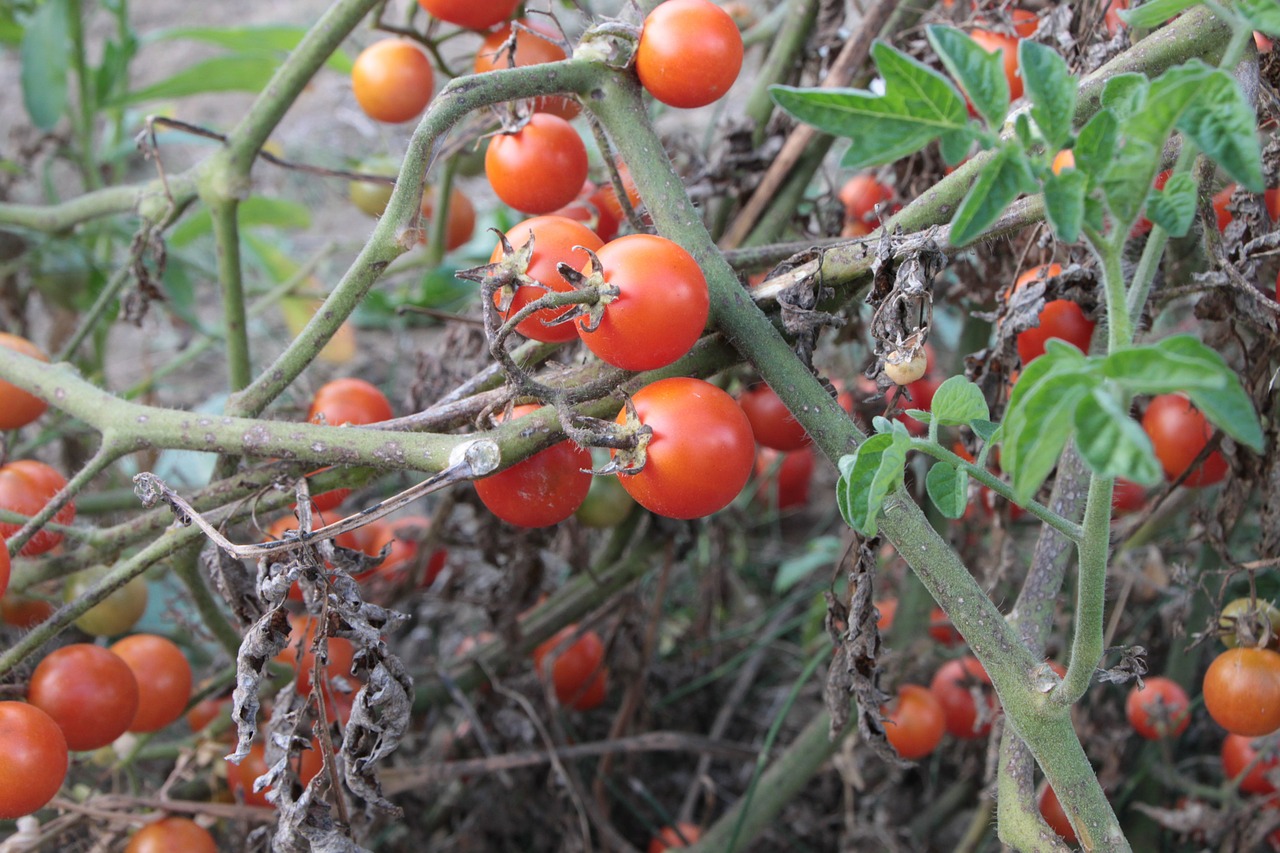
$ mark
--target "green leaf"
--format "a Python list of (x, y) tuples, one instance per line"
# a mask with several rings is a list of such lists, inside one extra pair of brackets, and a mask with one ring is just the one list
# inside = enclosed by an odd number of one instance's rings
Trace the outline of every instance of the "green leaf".
[(989, 53), (966, 34), (958, 29), (934, 25), (926, 28), (927, 38), (947, 70), (969, 97), (978, 113), (994, 128), (999, 128), (1005, 119), (1010, 101), (1010, 93), (1001, 52)]
[[(304, 205), (292, 201), (252, 196), (240, 205), (238, 215), (241, 228), (264, 226), (295, 229), (304, 229), (310, 226), (311, 220), (310, 210)], [(172, 230), (169, 236), (169, 245), (176, 247), (186, 246), (199, 237), (211, 232), (211, 218), (207, 209), (201, 209)]]
[(242, 91), (255, 93), (261, 91), (274, 73), (281, 60), (272, 56), (260, 54), (240, 54), (211, 58), (181, 71), (155, 84), (126, 94), (121, 100), (121, 105), (135, 104), (150, 100), (175, 99), (208, 92)]
[(1123, 121), (1142, 108), (1146, 101), (1150, 86), (1148, 78), (1140, 73), (1128, 72), (1113, 76), (1105, 83), (1100, 101), (1103, 107), (1109, 109), (1117, 119)]
[[(273, 51), (285, 55), (296, 48), (307, 31), (306, 27), (287, 25), (258, 25), (239, 27), (182, 27), (163, 30), (148, 35), (148, 41), (180, 40), (185, 39), (199, 41), (223, 47), (241, 53), (249, 46), (258, 51)], [(326, 63), (327, 67), (349, 76), (353, 62), (345, 51), (339, 50), (332, 55)]]
[(1265, 441), (1253, 404), (1241, 385), (1237, 374), (1227, 366), (1218, 353), (1210, 349), (1194, 337), (1184, 335), (1163, 339), (1157, 346), (1173, 354), (1214, 364), (1226, 381), (1221, 388), (1185, 388), (1192, 401), (1211, 422), (1236, 441), (1260, 453), (1264, 450)]
[(1237, 82), (1224, 71), (1216, 69), (1200, 84), (1198, 94), (1176, 123), (1177, 128), (1195, 143), (1201, 151), (1216, 162), (1237, 182), (1256, 193), (1264, 192), (1265, 185), (1262, 169), (1260, 145), (1256, 131), (1256, 111), (1246, 100)]
[(1104, 388), (1095, 388), (1079, 401), (1074, 413), (1075, 441), (1081, 457), (1095, 473), (1107, 477), (1122, 477), (1144, 485), (1154, 485), (1163, 481), (1163, 471), (1154, 454), (1152, 443), (1141, 426), (1129, 417), (1121, 403)]
[(974, 141), (975, 136), (967, 126), (963, 131), (950, 131), (941, 135), (939, 139), (940, 152), (947, 166), (955, 166), (964, 160), (968, 155)]
[(1061, 56), (1051, 48), (1028, 39), (1019, 40), (1019, 63), (1026, 90), (1032, 101), (1031, 117), (1039, 128), (1049, 148), (1058, 150), (1070, 140), (1076, 105), (1078, 83)]
[(1135, 9), (1121, 10), (1118, 15), (1131, 27), (1147, 29), (1154, 29), (1164, 24), (1166, 20), (1197, 4), (1201, 0), (1152, 0)]
[(844, 546), (837, 536), (825, 535), (809, 540), (806, 544), (804, 552), (780, 563), (773, 585), (774, 592), (780, 594), (786, 592), (820, 569), (831, 565), (838, 560)]
[(70, 62), (71, 43), (69, 33), (69, 12), (66, 0), (46, 0), (30, 18), (24, 31), (20, 47), (21, 68), (20, 79), (24, 104), (33, 124), (44, 132), (52, 130), (66, 110), (68, 103), (68, 69)]
[(1153, 172), (1150, 165), (1159, 162), (1160, 148), (1140, 139), (1128, 139), (1112, 159), (1111, 167), (1106, 171), (1101, 181), (1101, 185), (1112, 213), (1126, 226), (1135, 221), (1144, 204), (1153, 183)]
[(851, 455), (842, 457), (839, 463), (841, 477), (837, 484), (837, 502), (845, 522), (864, 536), (875, 536), (877, 529), (876, 518), (887, 495), (901, 484), (909, 440), (894, 434), (879, 434), (869, 438)]
[(1197, 184), (1189, 173), (1180, 173), (1170, 176), (1163, 189), (1152, 194), (1147, 201), (1146, 210), (1147, 216), (1169, 232), (1171, 237), (1180, 237), (1185, 236), (1194, 220), (1197, 208)]
[(991, 421), (982, 419), (974, 419), (969, 425), (976, 435), (985, 442), (990, 442), (1000, 429), (1000, 425)]
[(856, 140), (844, 156), (844, 165), (854, 168), (886, 164), (913, 153), (941, 135), (966, 130), (969, 123), (964, 101), (952, 85), (939, 73), (878, 40), (872, 47), (872, 56), (885, 82), (885, 94), (881, 96), (865, 90), (837, 89), (804, 89), (774, 85), (769, 90), (775, 102), (793, 116), (827, 133)]
[(946, 518), (957, 519), (963, 516), (967, 502), (968, 473), (946, 462), (937, 462), (929, 470), (926, 477), (926, 489), (931, 499)]
[(1078, 170), (1072, 169), (1057, 175), (1051, 173), (1046, 176), (1044, 183), (1044, 194), (1046, 215), (1057, 237), (1064, 242), (1074, 242), (1079, 236), (1085, 216), (1085, 197), (1088, 186), (1088, 176)]
[(1237, 0), (1233, 7), (1246, 21), (1251, 29), (1260, 31), (1269, 36), (1280, 36), (1280, 4), (1273, 0)]
[(891, 433), (893, 430), (893, 424), (896, 422), (882, 416), (875, 416), (872, 420), (872, 426), (874, 431), (879, 434)]
[(1016, 408), (1011, 405), (1003, 424), (1005, 437), (1002, 445), (1001, 464), (1010, 475), (1018, 503), (1024, 504), (1031, 499), (1055, 467), (1073, 429), (1073, 414), (1078, 403), (1096, 384), (1096, 378), (1084, 370), (1052, 373), (1024, 394)]
[(995, 157), (985, 165), (962, 202), (951, 224), (950, 243), (956, 246), (966, 245), (976, 239), (995, 222), (1013, 200), (1023, 193), (1034, 191), (1037, 187), (1023, 151), (1015, 144), (1007, 143), (1000, 149)]
[(1108, 109), (1103, 109), (1094, 115), (1079, 132), (1076, 142), (1072, 149), (1076, 168), (1092, 176), (1100, 176), (1109, 168), (1117, 143), (1119, 132), (1119, 125), (1115, 113)]
[(990, 416), (989, 407), (978, 386), (958, 374), (947, 379), (937, 388), (931, 403), (931, 413), (940, 425), (964, 425), (976, 420), (986, 421)]
[(905, 414), (927, 425), (933, 420), (933, 416), (931, 412), (913, 408), (911, 409), (906, 409)]
[[(1161, 394), (1192, 389), (1219, 390), (1226, 387), (1231, 372), (1216, 354), (1204, 348), (1215, 357), (1209, 360), (1195, 354), (1184, 354), (1163, 341), (1158, 344), (1120, 349), (1107, 356), (1103, 363), (1103, 373), (1133, 394)], [(1203, 345), (1191, 338), (1199, 347)]]

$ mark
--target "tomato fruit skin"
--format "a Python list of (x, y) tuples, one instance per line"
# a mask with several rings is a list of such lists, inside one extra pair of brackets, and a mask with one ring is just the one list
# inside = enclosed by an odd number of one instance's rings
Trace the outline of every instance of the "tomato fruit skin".
[(1137, 684), (1132, 688), (1126, 700), (1126, 716), (1137, 733), (1146, 740), (1157, 740), (1167, 737), (1176, 737), (1185, 731), (1190, 722), (1189, 697), (1180, 685), (1168, 678), (1157, 676), (1146, 679), (1141, 689)]
[(1078, 838), (1053, 789), (1046, 784), (1039, 798), (1039, 810), (1041, 815), (1052, 830), (1068, 844), (1078, 844)]
[(778, 395), (766, 383), (756, 383), (738, 395), (738, 403), (749, 420), (756, 442), (764, 447), (780, 451), (792, 451), (797, 450), (809, 443), (809, 437), (803, 426), (797, 422)]
[[(475, 230), (476, 216), (475, 208), (468, 196), (457, 187), (451, 187), (445, 230), (445, 251), (452, 251), (467, 243), (471, 238)], [(429, 240), (433, 229), (432, 222), (434, 215), (435, 191), (430, 186), (424, 190), (420, 206), (422, 234), (420, 242), (425, 245)]]
[[(1212, 428), (1202, 413), (1185, 397), (1179, 394), (1166, 394), (1153, 397), (1142, 419), (1142, 425), (1153, 445), (1155, 453), (1160, 462), (1169, 481), (1176, 480), (1192, 463), (1211, 438)], [(1225, 478), (1229, 466), (1220, 451), (1214, 450), (1196, 470), (1191, 472), (1182, 483), (1189, 487), (1211, 486)]]
[(229, 717), (233, 697), (229, 694), (219, 696), (211, 696), (200, 701), (190, 708), (185, 715), (185, 721), (193, 733), (202, 731), (215, 720), (225, 716)]
[(1116, 517), (1138, 511), (1145, 506), (1147, 496), (1145, 487), (1123, 478), (1117, 478), (1113, 486), (1113, 494), (1112, 499), (1113, 513)]
[[(583, 502), (590, 487), (591, 477), (591, 457), (589, 452), (565, 439), (495, 474), (475, 481), (474, 486), (481, 500), (493, 514), (513, 525), (533, 528), (550, 526), (568, 519)], [(512, 417), (518, 418), (539, 408), (531, 405), (514, 407)]]
[(1023, 93), (1023, 81), (1020, 75), (1018, 56), (1018, 39), (1007, 35), (980, 29), (974, 29), (969, 32), (970, 37), (980, 46), (989, 53), (1001, 52), (1005, 75), (1009, 88), (1011, 101), (1017, 100)]
[[(1087, 354), (1096, 324), (1088, 319), (1079, 305), (1069, 300), (1052, 300), (1045, 303), (1039, 316), (1039, 325), (1019, 333), (1016, 339), (1016, 345), (1022, 364), (1026, 366), (1045, 352), (1045, 343), (1053, 337), (1071, 344)], [(1022, 274), (1015, 283), (1016, 290), (1035, 280), (1059, 275), (1063, 270), (1057, 263), (1035, 267)]]
[(906, 684), (900, 687), (896, 701), (880, 710), (885, 717), (884, 726), (887, 739), (904, 760), (917, 760), (931, 754), (940, 743), (946, 731), (946, 721), (944, 709), (932, 692), (921, 685)]
[(878, 204), (890, 202), (895, 198), (894, 190), (876, 179), (873, 175), (864, 173), (851, 177), (839, 190), (838, 197), (844, 206), (846, 225), (852, 223), (860, 226), (864, 229), (863, 233), (849, 236), (862, 236), (869, 233), (877, 227), (876, 208)]
[(635, 234), (618, 238), (604, 245), (597, 253), (605, 282), (619, 290), (618, 295), (606, 304), (597, 327), (590, 330), (588, 317), (582, 316), (575, 321), (584, 344), (603, 361), (625, 370), (644, 371), (667, 366), (687, 354), (704, 331), (709, 313), (709, 292), (704, 274), (692, 256), (680, 246), (666, 238), (647, 234)]
[[(532, 19), (522, 18), (506, 24), (487, 35), (477, 52), (474, 63), (474, 72), (480, 74), (509, 67), (524, 67), (567, 59), (564, 50), (552, 40), (558, 36), (546, 23)], [(566, 120), (571, 120), (580, 113), (581, 108), (577, 100), (569, 96), (543, 96), (533, 100), (534, 111), (550, 113)], [(523, 26), (515, 30), (514, 66), (509, 63), (509, 54), (502, 48), (513, 30), (513, 23)]]
[(402, 123), (416, 118), (428, 104), (433, 94), (434, 72), (427, 55), (414, 43), (404, 39), (391, 38), (378, 41), (365, 48), (357, 57), (352, 68), (352, 86), (357, 103), (370, 118), (386, 123)]
[[(20, 428), (37, 420), (47, 409), (47, 403), (39, 398), (7, 382), (0, 380), (0, 431)], [(26, 339), (16, 335), (0, 332), (0, 347), (8, 349), (29, 357), (48, 363), (48, 356), (38, 347)]]
[(217, 846), (213, 837), (208, 831), (189, 819), (178, 817), (168, 817), (147, 825), (134, 834), (125, 849), (125, 853), (174, 853), (179, 850), (183, 853), (217, 853)]
[(642, 86), (658, 101), (677, 108), (694, 108), (711, 104), (727, 93), (737, 78), (742, 64), (744, 49), (741, 34), (730, 15), (709, 0), (667, 0), (653, 9), (645, 19), (635, 54), (635, 68)]
[(32, 674), (27, 700), (47, 713), (62, 729), (68, 748), (74, 751), (87, 751), (108, 745), (127, 730), (137, 712), (139, 700), (139, 686), (133, 672), (125, 662), (109, 650), (90, 644), (74, 644), (56, 650), (43, 658)]
[(650, 842), (647, 853), (661, 853), (669, 849), (686, 847), (697, 842), (701, 836), (701, 829), (695, 824), (684, 822), (679, 822), (676, 827), (667, 826), (660, 829), (658, 833)]
[[(242, 798), (246, 805), (265, 807), (275, 807), (265, 796), (273, 789), (269, 786), (260, 791), (253, 791), (255, 780), (267, 772), (269, 768), (265, 758), (265, 750), (262, 742), (255, 742), (239, 764), (227, 763), (227, 777), (228, 787), (237, 798)], [(313, 739), (310, 750), (303, 750), (295, 762), (294, 766), (302, 785), (306, 785), (323, 769), (323, 759), (317, 742)]]
[[(991, 682), (981, 664), (972, 655), (948, 661), (941, 666), (934, 675), (929, 688), (942, 707), (945, 715), (946, 732), (960, 739), (974, 739), (986, 736), (990, 732), (999, 703), (990, 688)], [(981, 694), (988, 707), (979, 724), (978, 706), (975, 697), (975, 689)]]
[(954, 647), (963, 644), (964, 638), (952, 624), (949, 618), (941, 608), (935, 606), (931, 611), (928, 632), (937, 642), (948, 647)]
[(191, 695), (192, 673), (190, 665), (179, 647), (167, 638), (150, 634), (136, 634), (121, 639), (110, 647), (133, 671), (138, 682), (139, 698), (137, 711), (128, 728), (129, 732), (155, 732), (167, 726), (182, 716)]
[(1214, 720), (1229, 732), (1248, 737), (1260, 737), (1280, 729), (1280, 653), (1271, 650), (1239, 647), (1224, 651), (1210, 665), (1204, 676), (1203, 691), (1206, 708)]
[(572, 126), (561, 117), (548, 113), (534, 113), (524, 127), (514, 133), (500, 135), (491, 139), (485, 155), (485, 172), (494, 191), (503, 202), (516, 210), (532, 215), (547, 214), (574, 201), (587, 178), (589, 166), (585, 145)]
[(427, 12), (440, 20), (469, 29), (484, 30), (510, 18), (519, 4), (519, 0), (418, 0), (419, 5)]
[[(559, 215), (545, 215), (528, 219), (511, 228), (505, 236), (512, 248), (518, 251), (532, 240), (534, 246), (525, 274), (554, 292), (568, 292), (574, 288), (557, 270), (557, 265), (562, 262), (579, 269), (589, 261), (589, 255), (582, 249), (597, 252), (604, 244), (596, 233), (580, 222)], [(572, 321), (548, 325), (567, 309), (561, 308), (539, 311), (518, 324), (515, 330), (526, 338), (548, 343), (566, 342), (578, 338), (578, 326)], [(502, 313), (503, 319), (508, 319), (528, 304), (545, 295), (546, 291), (532, 285), (522, 285), (517, 288), (507, 311)], [(502, 259), (503, 247), (499, 244), (490, 256), (490, 264)]]
[[(30, 517), (38, 513), (66, 484), (65, 478), (49, 465), (33, 460), (17, 460), (0, 467), (0, 508)], [(27, 557), (38, 556), (51, 550), (62, 541), (62, 534), (42, 528), (20, 549), (19, 554)], [(71, 524), (75, 517), (75, 504), (70, 500), (51, 520), (55, 523), (66, 525)], [(9, 539), (22, 527), (18, 524), (0, 523), (0, 537)]]
[[(388, 398), (375, 386), (366, 380), (353, 377), (346, 377), (331, 381), (321, 386), (314, 395), (307, 414), (307, 422), (333, 426), (373, 424), (393, 418), (394, 414)], [(337, 508), (350, 493), (350, 489), (335, 489), (312, 496), (313, 507), (320, 512), (327, 512)], [(327, 468), (312, 473), (319, 473)]]
[[(807, 446), (785, 453), (768, 448), (760, 448), (757, 453), (755, 471), (760, 483), (760, 494), (767, 504), (779, 510), (786, 510), (805, 506), (809, 500), (810, 481), (816, 464), (812, 447)], [(781, 464), (776, 462), (781, 455)]]
[[(605, 647), (598, 633), (588, 629), (559, 653), (551, 667), (551, 677), (558, 703), (579, 710), (589, 710), (603, 703), (607, 686), (607, 669), (603, 667)], [(577, 632), (577, 624), (565, 627), (534, 649), (533, 656), (535, 669), (540, 677), (545, 677), (545, 661), (548, 654)]]
[[(147, 582), (144, 576), (139, 575), (76, 619), (75, 624), (79, 629), (92, 636), (103, 637), (119, 636), (129, 631), (141, 618), (145, 611), (148, 600)], [(105, 567), (98, 567), (80, 572), (68, 579), (63, 588), (64, 601), (70, 602), (82, 595), (110, 571)]]
[[(705, 381), (684, 377), (674, 377), (653, 382), (636, 393), (632, 400), (641, 422), (652, 429), (643, 469), (635, 474), (620, 474), (620, 481), (629, 494), (646, 509), (669, 518), (688, 519), (703, 517), (724, 508), (739, 494), (753, 472), (755, 444), (747, 417), (729, 394)], [(618, 423), (625, 423), (626, 411), (619, 414)]]
[(14, 819), (34, 812), (45, 806), (58, 792), (66, 776), (69, 760), (68, 750), (64, 735), (56, 722), (36, 706), (16, 701), (2, 701), (0, 705), (0, 752), (0, 820)]
[[(1255, 759), (1258, 752), (1250, 738), (1235, 734), (1228, 734), (1224, 740), (1221, 749), (1221, 759), (1224, 775), (1228, 781), (1235, 780)], [(1259, 761), (1240, 781), (1240, 790), (1246, 793), (1265, 795), (1275, 793), (1277, 789), (1268, 778), (1267, 774), (1280, 765), (1280, 756), (1267, 760)]]
[(42, 599), (28, 597), (14, 593), (9, 593), (0, 599), (0, 618), (7, 624), (15, 627), (27, 629), (34, 627), (44, 621), (54, 613), (54, 607), (46, 601)]

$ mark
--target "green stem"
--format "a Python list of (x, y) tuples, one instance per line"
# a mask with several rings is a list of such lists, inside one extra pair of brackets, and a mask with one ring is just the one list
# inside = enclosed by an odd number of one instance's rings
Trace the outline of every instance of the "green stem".
[(1107, 308), (1108, 352), (1113, 352), (1132, 343), (1134, 334), (1131, 315), (1127, 307), (1125, 281), (1121, 261), (1122, 245), (1115, 240), (1095, 235), (1090, 240), (1090, 245), (1099, 261), (1102, 273), (1104, 296)]
[(76, 138), (78, 151), (76, 159), (87, 189), (91, 190), (99, 188), (102, 182), (95, 163), (93, 136), (96, 105), (86, 58), (83, 19), (83, 11), (80, 0), (69, 0), (67, 7), (68, 22), (72, 46), (71, 51), (72, 69), (75, 75), (77, 88), (77, 104), (71, 112), (72, 125)]
[(242, 390), (252, 381), (252, 368), (249, 348), (238, 217), (239, 202), (232, 198), (209, 195), (204, 196), (211, 214), (224, 321), (224, 331), (227, 346), (228, 386), (231, 392)]
[(165, 183), (158, 179), (141, 184), (102, 188), (55, 205), (43, 205), (0, 203), (0, 225), (12, 226), (45, 233), (63, 233), (84, 222), (108, 216), (138, 212), (148, 218), (159, 218), (172, 208), (182, 210), (196, 197), (195, 180), (191, 173), (168, 177), (167, 185), (172, 199), (172, 206), (165, 190)]
[(774, 106), (768, 91), (769, 86), (787, 82), (796, 66), (799, 56), (812, 31), (819, 4), (816, 0), (790, 0), (781, 27), (772, 38), (769, 52), (756, 75), (744, 109), (746, 117), (756, 125), (752, 136), (757, 145), (763, 141), (767, 123), (773, 112)]
[(1050, 696), (1055, 704), (1067, 707), (1079, 700), (1085, 693), (1103, 655), (1106, 575), (1109, 554), (1111, 506), (1114, 479), (1092, 475), (1083, 521), (1084, 537), (1078, 546), (1079, 571), (1073, 644), (1067, 675)]
[(233, 658), (237, 655), (242, 641), (241, 631), (230, 622), (218, 600), (212, 594), (201, 572), (200, 556), (204, 543), (201, 539), (177, 552), (172, 559), (173, 570), (186, 588), (203, 624), (210, 629), (216, 639)]

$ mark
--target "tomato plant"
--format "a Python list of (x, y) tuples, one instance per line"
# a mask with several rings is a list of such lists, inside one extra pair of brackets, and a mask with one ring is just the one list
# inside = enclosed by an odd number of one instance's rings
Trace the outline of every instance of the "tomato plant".
[[(591, 457), (589, 452), (568, 441), (561, 441), (495, 474), (475, 481), (474, 486), (480, 499), (489, 510), (508, 523), (523, 527), (543, 527), (556, 524), (570, 517), (582, 503), (590, 487), (591, 476)], [(536, 410), (538, 406), (528, 405), (514, 408), (512, 417), (517, 418)]]
[[(556, 654), (551, 665), (551, 678), (558, 702), (562, 705), (585, 711), (599, 706), (604, 701), (607, 685), (607, 668), (603, 666), (605, 651), (603, 641), (595, 631), (587, 630)], [(546, 677), (545, 666), (547, 657), (577, 632), (577, 625), (568, 625), (533, 651), (534, 666), (540, 677)]]
[(177, 850), (186, 853), (217, 853), (218, 847), (212, 835), (206, 830), (190, 819), (179, 817), (166, 817), (146, 825), (133, 835), (125, 849), (125, 853), (172, 853)]
[(917, 760), (931, 754), (938, 746), (946, 731), (946, 716), (943, 707), (931, 691), (919, 685), (907, 684), (900, 687), (895, 701), (880, 710), (885, 717), (884, 726), (886, 736), (889, 742), (904, 760)]
[(1125, 705), (1127, 719), (1138, 734), (1149, 741), (1181, 735), (1190, 723), (1189, 698), (1185, 690), (1176, 681), (1158, 676), (1146, 679), (1144, 684), (1134, 686), (1128, 694)]
[(1280, 653), (1267, 649), (1237, 647), (1218, 654), (1204, 675), (1203, 692), (1206, 708), (1215, 721), (1229, 732), (1248, 737), (1264, 736), (1280, 729)]
[(65, 737), (56, 722), (36, 706), (17, 701), (1, 701), (0, 706), (0, 742), (5, 746), (0, 751), (0, 819), (13, 819), (32, 813), (45, 806), (57, 793), (66, 777), (69, 758)]
[[(147, 582), (144, 576), (138, 576), (110, 594), (107, 598), (92, 607), (76, 619), (75, 623), (78, 628), (88, 634), (99, 637), (113, 637), (129, 632), (145, 612), (148, 600)], [(78, 573), (68, 579), (63, 588), (63, 601), (72, 602), (81, 596), (110, 571), (105, 566)]]
[[(948, 661), (937, 670), (930, 684), (930, 690), (944, 711), (946, 729), (952, 736), (962, 739), (973, 739), (986, 736), (990, 732), (995, 716), (999, 710), (999, 703), (990, 687), (991, 681), (981, 663), (971, 655)], [(979, 715), (979, 700), (985, 706)]]
[(989, 53), (999, 52), (1002, 58), (1005, 76), (1007, 81), (1011, 100), (1016, 100), (1022, 96), (1024, 87), (1018, 61), (1018, 38), (1004, 34), (982, 29), (974, 29), (969, 32), (970, 38)]
[[(274, 789), (270, 785), (260, 790), (254, 790), (255, 781), (270, 769), (265, 759), (265, 748), (261, 742), (256, 742), (250, 746), (249, 752), (238, 764), (227, 762), (227, 783), (234, 797), (246, 805), (262, 807), (273, 807), (266, 794)], [(301, 784), (306, 786), (323, 769), (323, 758), (317, 742), (313, 740), (310, 749), (301, 751), (300, 756), (290, 762)]]
[[(567, 292), (574, 288), (558, 271), (557, 264), (564, 263), (581, 268), (589, 259), (587, 252), (598, 251), (604, 244), (595, 232), (580, 222), (559, 215), (548, 215), (528, 219), (511, 228), (505, 235), (512, 248), (518, 251), (532, 241), (532, 250), (524, 274), (536, 284), (522, 284), (516, 290), (502, 316), (505, 320), (547, 292)], [(578, 326), (572, 321), (553, 323), (566, 309), (543, 309), (516, 325), (516, 330), (529, 339), (550, 343), (570, 341), (578, 337)], [(490, 264), (499, 261), (503, 255), (503, 246), (497, 245), (490, 258)], [(499, 301), (499, 294), (495, 294), (495, 301)]]
[(801, 507), (808, 503), (812, 476), (816, 464), (813, 450), (807, 446), (786, 453), (763, 447), (759, 449), (756, 456), (755, 473), (760, 482), (760, 493), (767, 503), (780, 511)]
[(753, 435), (757, 443), (767, 448), (782, 451), (798, 450), (809, 442), (809, 438), (803, 427), (797, 422), (773, 389), (763, 383), (756, 383), (739, 394), (737, 400), (751, 425)]
[[(473, 70), (479, 74), (502, 68), (530, 66), (563, 60), (567, 57), (564, 51), (554, 40), (558, 37), (549, 26), (535, 19), (519, 18), (489, 33), (476, 53)], [(554, 114), (569, 121), (579, 114), (581, 107), (573, 97), (545, 96), (534, 99), (534, 111)], [(510, 53), (507, 44), (514, 30), (514, 54)]]
[(137, 711), (127, 730), (133, 732), (153, 732), (162, 729), (182, 716), (191, 695), (192, 673), (190, 665), (180, 648), (167, 638), (151, 634), (134, 634), (118, 641), (109, 648), (128, 665), (137, 680), (139, 697)]
[(597, 314), (587, 313), (576, 320), (582, 340), (592, 352), (608, 363), (626, 370), (651, 370), (673, 363), (687, 353), (705, 329), (709, 310), (709, 295), (705, 277), (694, 258), (676, 243), (656, 235), (636, 234), (618, 238), (604, 245), (596, 254), (604, 283), (617, 290), (616, 296), (602, 296), (603, 309)]
[[(0, 508), (30, 517), (38, 513), (66, 484), (65, 478), (47, 464), (32, 460), (16, 460), (0, 467)], [(42, 528), (19, 551), (20, 556), (35, 557), (50, 551), (62, 541), (63, 534)], [(54, 523), (68, 525), (75, 519), (75, 502), (68, 502), (52, 519)], [(10, 539), (22, 526), (18, 524), (0, 522), (0, 538)]]
[[(353, 376), (330, 381), (319, 388), (314, 395), (307, 414), (307, 420), (312, 423), (334, 426), (372, 424), (391, 419), (394, 415), (390, 402), (378, 388), (368, 381)], [(312, 504), (317, 511), (326, 512), (334, 509), (342, 503), (350, 493), (350, 489), (335, 489), (312, 496)]]
[(357, 103), (370, 118), (387, 123), (402, 123), (416, 118), (431, 100), (434, 83), (434, 71), (426, 54), (410, 40), (392, 38), (379, 40), (365, 48), (356, 59), (352, 69), (352, 86)]
[[(7, 382), (0, 380), (0, 430), (8, 430), (21, 428), (33, 422), (41, 416), (47, 408), (47, 404), (39, 398)], [(48, 363), (48, 356), (35, 345), (26, 339), (9, 333), (0, 332), (0, 348), (5, 348)]]
[(89, 644), (73, 644), (47, 654), (32, 673), (27, 700), (48, 714), (62, 729), (68, 748), (74, 751), (93, 750), (111, 743), (128, 729), (138, 709), (140, 692), (138, 682), (128, 664), (109, 650)]
[(654, 838), (650, 842), (647, 853), (662, 853), (667, 850), (686, 847), (697, 842), (701, 836), (701, 830), (695, 823), (681, 822), (673, 826), (662, 827)]
[[(644, 468), (638, 472), (620, 474), (622, 486), (643, 507), (666, 517), (688, 519), (702, 517), (726, 507), (740, 492), (750, 476), (754, 462), (754, 442), (749, 421), (733, 398), (712, 384), (692, 378), (674, 377), (651, 383), (635, 394), (632, 401), (641, 423), (653, 430), (645, 451)], [(619, 414), (618, 423), (626, 423), (626, 411)]]
[[(1142, 426), (1150, 439), (1168, 480), (1175, 480), (1189, 468), (1212, 437), (1212, 429), (1203, 414), (1184, 396), (1177, 394), (1165, 394), (1154, 397), (1148, 405), (1142, 419)], [(1213, 485), (1225, 478), (1228, 468), (1227, 462), (1219, 450), (1213, 450), (1201, 465), (1183, 480), (1184, 486), (1193, 487)]]
[(521, 129), (492, 138), (485, 155), (485, 173), (495, 193), (507, 205), (526, 214), (548, 214), (574, 200), (587, 178), (589, 166), (585, 145), (572, 126), (561, 117), (547, 113), (534, 113)]
[[(1039, 325), (1018, 334), (1016, 342), (1018, 353), (1023, 365), (1027, 365), (1044, 353), (1046, 340), (1055, 338), (1071, 344), (1087, 354), (1096, 324), (1087, 319), (1079, 305), (1069, 300), (1052, 300), (1046, 302), (1039, 316)], [(1015, 284), (1015, 290), (1039, 278), (1046, 278), (1061, 274), (1062, 268), (1057, 264), (1050, 264), (1031, 269), (1020, 276)]]
[(658, 101), (677, 108), (693, 108), (708, 105), (724, 95), (736, 80), (742, 64), (744, 48), (741, 35), (732, 18), (721, 8), (708, 0), (664, 0), (645, 18), (635, 56), (635, 68), (642, 85)]
[(1246, 793), (1265, 795), (1275, 793), (1277, 789), (1268, 776), (1280, 765), (1280, 756), (1276, 756), (1272, 749), (1272, 757), (1262, 760), (1258, 760), (1259, 750), (1251, 738), (1235, 734), (1228, 734), (1223, 741), (1220, 754), (1224, 774), (1227, 780), (1235, 780), (1250, 766), (1249, 772), (1240, 779), (1239, 789)]
[(431, 15), (439, 19), (468, 29), (485, 30), (511, 17), (519, 3), (519, 0), (418, 0), (420, 6)]

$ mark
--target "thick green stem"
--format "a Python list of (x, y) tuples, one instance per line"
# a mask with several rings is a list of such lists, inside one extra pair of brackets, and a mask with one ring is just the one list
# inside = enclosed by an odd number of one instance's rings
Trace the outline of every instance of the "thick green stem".
[(252, 381), (252, 368), (249, 349), (238, 217), (239, 203), (235, 198), (217, 197), (205, 197), (211, 213), (222, 305), (227, 352), (228, 386), (231, 392), (242, 390)]
[(811, 33), (819, 5), (818, 0), (790, 0), (782, 25), (773, 38), (767, 57), (756, 74), (744, 111), (747, 118), (755, 124), (753, 138), (756, 144), (763, 141), (766, 126), (774, 108), (768, 89), (771, 85), (785, 83), (797, 66), (800, 54)]
[(1055, 704), (1069, 706), (1080, 699), (1086, 691), (1103, 653), (1106, 573), (1109, 555), (1111, 506), (1114, 479), (1095, 475), (1091, 478), (1083, 525), (1085, 536), (1078, 546), (1079, 565), (1074, 637), (1067, 675), (1051, 696)]

